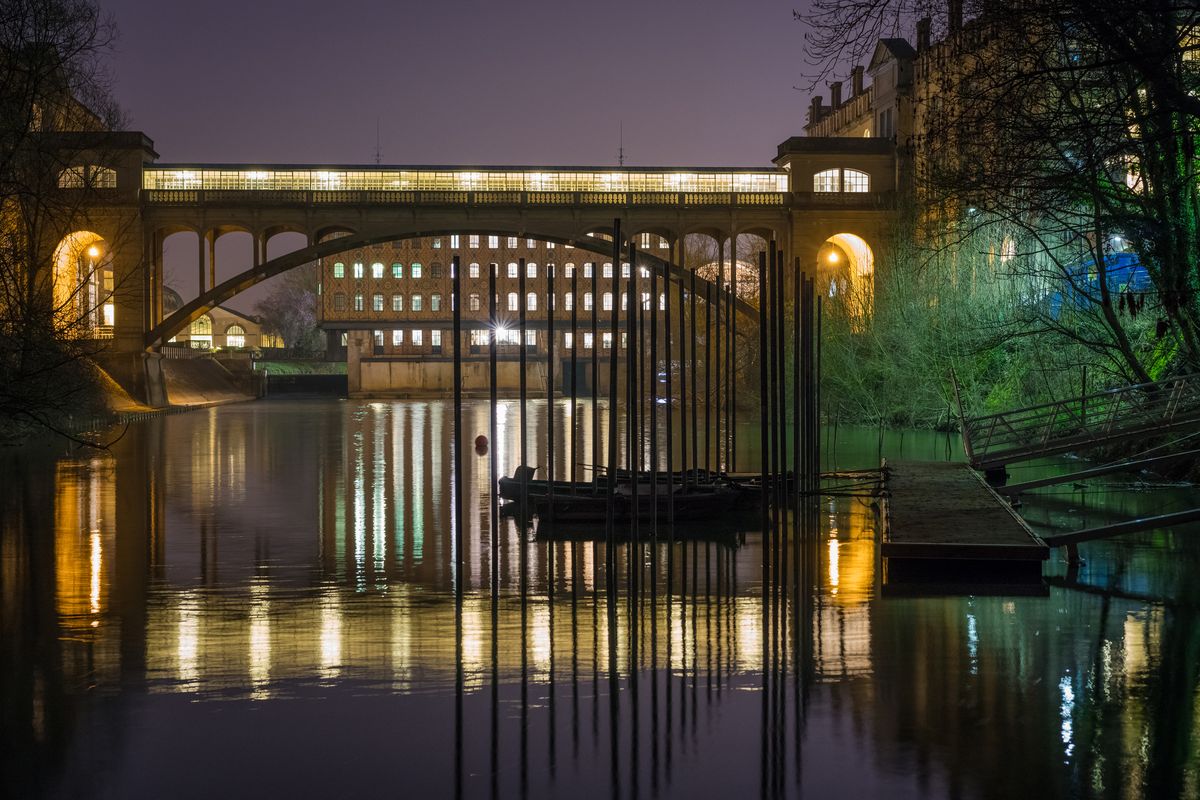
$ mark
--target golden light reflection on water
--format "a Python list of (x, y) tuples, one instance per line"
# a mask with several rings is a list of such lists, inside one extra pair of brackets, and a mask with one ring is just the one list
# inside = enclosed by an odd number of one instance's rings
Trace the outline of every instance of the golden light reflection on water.
[[(758, 570), (762, 552), (753, 533), (735, 554), (716, 543), (677, 545), (671, 599), (666, 598), (665, 547), (660, 548), (657, 605), (627, 606), (622, 572), (614, 607), (608, 606), (603, 545), (535, 542), (506, 521), (501, 528), (498, 574), (492, 575), (484, 457), (468, 459), (462, 639), (457, 641), (448, 499), (451, 495), (445, 407), (382, 403), (348, 409), (326, 429), (304, 432), (324, 444), (314, 465), (303, 450), (284, 458), (256, 439), (249, 424), (218, 431), (185, 416), (168, 420), (183, 436), (153, 459), (127, 461), (108, 455), (60, 460), (54, 470), (52, 585), (60, 635), (73, 683), (111, 689), (128, 673), (147, 680), (148, 691), (189, 693), (197, 697), (275, 700), (299, 691), (379, 690), (402, 694), (449, 690), (461, 657), (465, 692), (489, 686), (493, 668), (502, 683), (525, 678), (538, 685), (561, 679), (567, 664), (584, 676), (657, 664), (679, 675), (758, 675), (772, 631), (764, 629)], [(801, 626), (812, 677), (847, 703), (867, 735), (882, 736), (917, 719), (940, 753), (965, 751), (982, 715), (1011, 735), (995, 739), (1012, 745), (1017, 733), (1040, 734), (1040, 748), (1076, 765), (1101, 725), (1112, 746), (1086, 775), (1092, 786), (1140, 785), (1149, 775), (1145, 760), (1165, 717), (1146, 686), (1161, 670), (1175, 610), (1127, 602), (1100, 616), (1101, 599), (1078, 593), (1058, 593), (1050, 599), (996, 598), (911, 601), (879, 598), (874, 512), (864, 503), (846, 498), (821, 509), (821, 530), (813, 542), (811, 596), (781, 602), (788, 624)], [(501, 467), (515, 457), (515, 416), (507, 413)], [(544, 444), (545, 426), (533, 419), (529, 446), (537, 453)], [(678, 570), (682, 563), (706, 565), (681, 588)], [(486, 431), (486, 407), (476, 404), (468, 416)], [(45, 725), (40, 696), (32, 702), (35, 729)], [(1121, 713), (1088, 717), (1100, 701)], [(636, 655), (626, 646), (633, 630), (641, 637)], [(501, 598), (494, 608), (489, 594), (494, 580)], [(565, 441), (568, 414), (555, 435)], [(188, 451), (208, 443), (219, 453)], [(1020, 721), (1004, 709), (1022, 707)], [(522, 582), (530, 589), (521, 608)]]

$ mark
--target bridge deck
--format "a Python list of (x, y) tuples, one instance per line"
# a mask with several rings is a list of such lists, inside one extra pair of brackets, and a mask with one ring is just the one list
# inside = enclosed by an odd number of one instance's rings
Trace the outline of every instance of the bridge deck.
[(1048, 558), (1049, 549), (1005, 501), (965, 464), (937, 462), (899, 462), (887, 465), (885, 473), (886, 499), (885, 532), (880, 554), (887, 560), (888, 583), (912, 579), (931, 580), (947, 583), (975, 581), (982, 578), (1001, 583), (1039, 580), (1042, 562)]

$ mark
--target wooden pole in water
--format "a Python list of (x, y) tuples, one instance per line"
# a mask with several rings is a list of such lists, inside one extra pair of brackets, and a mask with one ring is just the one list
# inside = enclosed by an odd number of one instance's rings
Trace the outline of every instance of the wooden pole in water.
[[(792, 415), (793, 437), (792, 471), (793, 475), (793, 516), (792, 520), (793, 550), (798, 547), (800, 528), (800, 514), (803, 491), (801, 481), (802, 457), (801, 451), (802, 437), (800, 407), (803, 388), (801, 377), (801, 353), (802, 285), (806, 278), (800, 267), (800, 260), (796, 256), (794, 267), (794, 280), (792, 289), (793, 309), (792, 361), (793, 369), (792, 383), (793, 389)], [(798, 573), (794, 572), (794, 577), (798, 578)]]
[[(778, 294), (777, 275), (777, 252), (775, 248), (775, 240), (770, 240), (769, 248), (766, 285), (767, 289), (765, 302), (760, 302), (760, 312), (767, 330), (769, 384), (765, 387), (768, 397), (769, 463), (771, 499), (771, 523), (772, 529), (771, 550), (773, 555), (779, 528), (778, 523), (778, 445), (777, 404), (778, 370), (776, 326), (775, 322), (776, 298)], [(777, 565), (773, 557), (769, 568), (773, 572)]]
[(652, 266), (650, 274), (650, 297), (649, 352), (650, 368), (649, 372), (650, 388), (649, 425), (650, 455), (650, 494), (653, 503), (651, 535), (654, 548), (651, 552), (652, 560), (652, 575), (656, 576), (656, 553), (658, 518), (658, 475), (659, 467), (658, 432), (658, 342), (658, 269)]
[[(549, 524), (553, 527), (554, 517), (554, 482), (556, 477), (555, 458), (555, 416), (554, 393), (555, 357), (555, 307), (556, 303), (555, 284), (555, 265), (547, 262), (544, 266), (547, 276), (546, 312), (547, 316), (547, 372), (546, 385), (547, 407), (547, 464)], [(553, 560), (551, 556), (548, 562), (553, 568)], [(549, 551), (552, 556), (554, 552), (552, 546)]]
[(464, 442), (462, 388), (461, 295), (460, 259), (456, 254), (452, 259), (452, 324), (454, 371), (453, 387), (454, 407), (454, 464), (455, 476), (453, 497), (455, 510), (454, 535), (456, 604), (461, 615), (463, 596), (463, 567), (464, 563), (463, 546), (463, 446)]
[(618, 430), (617, 407), (617, 385), (618, 373), (617, 366), (619, 342), (618, 337), (618, 317), (619, 303), (616, 295), (619, 284), (617, 277), (621, 261), (621, 220), (614, 218), (612, 245), (613, 278), (610, 283), (612, 300), (610, 318), (609, 391), (608, 428), (607, 491), (606, 535), (609, 552), (609, 566), (613, 563), (612, 549), (614, 541), (614, 508), (617, 472), (617, 440)]
[(591, 357), (591, 393), (592, 439), (592, 472), (593, 494), (599, 494), (599, 472), (601, 460), (600, 451), (600, 433), (598, 399), (598, 379), (599, 375), (598, 354), (601, 344), (598, 329), (598, 318), (599, 290), (598, 277), (599, 263), (591, 262), (591, 336), (592, 340)]
[(722, 415), (724, 411), (723, 398), (722, 361), (724, 356), (721, 333), (723, 303), (722, 292), (724, 281), (724, 238), (719, 238), (716, 288), (714, 293), (715, 307), (715, 347), (714, 376), (716, 405), (714, 438), (716, 446), (715, 463), (718, 471), (725, 471), (727, 454), (723, 437)]
[(712, 437), (713, 431), (711, 422), (712, 418), (711, 409), (713, 401), (711, 376), (712, 378), (713, 331), (711, 283), (706, 282), (704, 307), (705, 311), (705, 329), (706, 335), (704, 365), (705, 426), (704, 439), (705, 443), (704, 464), (706, 471), (711, 470), (711, 461), (713, 444)]
[(571, 374), (570, 417), (571, 421), (570, 444), (570, 456), (568, 472), (571, 482), (571, 491), (573, 495), (576, 491), (578, 460), (578, 424), (577, 420), (578, 406), (578, 352), (581, 344), (578, 332), (578, 306), (579, 302), (578, 285), (578, 265), (573, 265), (571, 272), (570, 296), (571, 300), (571, 343), (570, 364)]
[(784, 320), (785, 300), (785, 263), (783, 250), (779, 249), (776, 256), (775, 299), (776, 358), (778, 371), (775, 422), (778, 432), (777, 475), (776, 502), (778, 506), (777, 539), (777, 572), (782, 576), (786, 561), (783, 556), (785, 544), (787, 497), (786, 479), (787, 465), (786, 408), (786, 345)]
[(770, 527), (769, 476), (770, 462), (768, 401), (770, 396), (769, 389), (769, 360), (766, 317), (767, 277), (767, 257), (765, 252), (760, 251), (758, 260), (759, 314), (759, 326), (760, 461), (760, 501), (762, 544), (762, 593), (763, 633), (765, 638), (768, 631), (767, 624), (769, 617), (768, 593), (769, 585), (769, 561), (771, 536)]
[(691, 426), (692, 460), (692, 469), (698, 470), (700, 463), (698, 440), (699, 395), (697, 381), (698, 366), (697, 361), (698, 353), (696, 287), (696, 274), (694, 270), (688, 273), (689, 285), (690, 318), (689, 322), (690, 338), (690, 386), (692, 403)]
[(522, 469), (521, 493), (521, 512), (524, 520), (528, 520), (528, 483), (525, 469), (528, 465), (527, 404), (527, 345), (526, 260), (522, 256), (518, 261), (519, 359), (519, 458)]
[(497, 320), (496, 297), (496, 278), (497, 264), (492, 262), (489, 266), (489, 435), (490, 518), (491, 582), (493, 608), (498, 598), (499, 564), (498, 537), (497, 456), (497, 347), (496, 334)]
[(738, 372), (737, 368), (738, 356), (736, 349), (738, 281), (737, 270), (737, 235), (732, 233), (730, 243), (730, 290), (727, 297), (728, 311), (728, 324), (727, 389), (726, 394), (728, 419), (727, 424), (729, 439), (729, 471), (737, 471), (737, 401), (736, 397)]
[[(675, 264), (678, 251), (678, 242), (674, 240), (671, 244), (671, 262), (664, 274), (663, 295), (665, 299), (663, 332), (664, 338), (665, 405), (666, 463), (668, 533), (673, 543), (674, 507), (674, 478), (673, 474), (674, 452), (673, 420), (674, 416), (673, 365), (672, 338), (670, 267)], [(668, 573), (671, 571), (672, 561), (669, 554)]]
[(637, 448), (638, 412), (638, 360), (637, 356), (638, 336), (636, 304), (637, 300), (637, 284), (636, 247), (632, 236), (627, 248), (630, 268), (627, 284), (625, 307), (626, 311), (627, 399), (627, 460), (627, 465), (630, 472), (632, 494), (630, 502), (631, 523), (630, 528), (630, 551), (631, 564), (638, 531), (638, 498), (640, 462), (640, 453)]
[(678, 319), (679, 353), (679, 378), (680, 438), (681, 454), (680, 464), (682, 476), (682, 486), (686, 489), (688, 482), (688, 414), (687, 391), (687, 343), (685, 310), (687, 301), (684, 259), (687, 245), (681, 236), (678, 265), (680, 270), (678, 295), (679, 299)]

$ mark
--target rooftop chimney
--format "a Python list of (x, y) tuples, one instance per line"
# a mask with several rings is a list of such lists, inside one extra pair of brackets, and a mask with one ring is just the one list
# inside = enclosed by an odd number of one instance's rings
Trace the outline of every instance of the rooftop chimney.
[(948, 0), (948, 25), (949, 33), (952, 37), (961, 31), (963, 18), (963, 5), (962, 0)]
[(830, 82), (831, 100), (831, 108), (834, 109), (838, 108), (842, 103), (842, 87), (843, 83), (840, 81)]
[(917, 51), (920, 53), (929, 49), (930, 43), (931, 17), (924, 17), (917, 22)]
[(824, 115), (823, 102), (823, 98), (820, 94), (811, 98), (811, 103), (809, 117), (809, 123), (817, 123)]
[(863, 93), (863, 85), (864, 67), (861, 65), (856, 65), (851, 72), (852, 96), (856, 97)]

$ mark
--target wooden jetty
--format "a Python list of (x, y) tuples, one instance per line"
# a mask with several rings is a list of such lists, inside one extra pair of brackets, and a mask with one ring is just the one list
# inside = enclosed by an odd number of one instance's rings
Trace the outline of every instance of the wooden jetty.
[(883, 465), (884, 530), (880, 553), (886, 564), (884, 590), (900, 594), (915, 583), (925, 590), (964, 591), (979, 593), (1045, 593), (1045, 587), (1041, 580), (1041, 564), (1049, 557), (1049, 548), (999, 494), (966, 464), (943, 462), (896, 462)]

